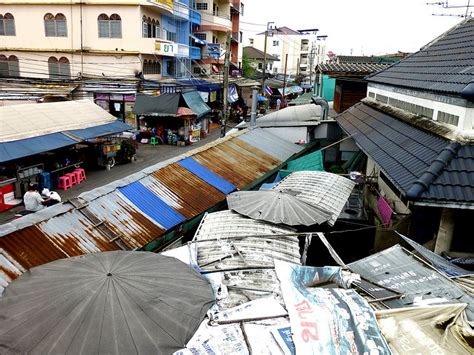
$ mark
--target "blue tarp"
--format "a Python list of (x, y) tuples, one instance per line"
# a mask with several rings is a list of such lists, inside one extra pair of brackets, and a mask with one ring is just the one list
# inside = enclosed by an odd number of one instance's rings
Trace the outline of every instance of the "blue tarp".
[(9, 142), (0, 143), (0, 162), (4, 162), (41, 153), (76, 144), (78, 141), (71, 138), (60, 132), (50, 134)]
[(193, 92), (189, 92), (183, 93), (183, 97), (186, 103), (191, 110), (197, 114), (197, 118), (200, 118), (211, 111), (211, 109), (204, 101), (200, 95), (197, 91), (191, 91)]
[(110, 123), (88, 128), (68, 131), (65, 133), (70, 133), (84, 140), (109, 135), (120, 133), (134, 128), (129, 125), (120, 121), (116, 121), (111, 123)]
[(149, 190), (142, 184), (139, 182), (135, 182), (124, 187), (119, 188), (119, 191), (139, 209), (145, 214), (167, 230), (187, 220), (186, 218), (180, 214)]
[(187, 158), (178, 162), (179, 165), (191, 172), (203, 180), (210, 185), (214, 187), (225, 194), (229, 194), (230, 192), (235, 191), (237, 187), (211, 171), (191, 158)]
[(260, 95), (257, 96), (257, 101), (261, 101), (260, 102), (264, 101), (268, 101), (268, 98), (266, 98)]

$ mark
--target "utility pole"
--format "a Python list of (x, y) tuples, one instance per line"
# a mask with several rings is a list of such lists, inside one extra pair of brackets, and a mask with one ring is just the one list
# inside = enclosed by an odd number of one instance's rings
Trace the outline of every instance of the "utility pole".
[(309, 75), (310, 83), (310, 87), (312, 87), (312, 72), (314, 60), (314, 43), (312, 43), (310, 55), (309, 61), (310, 71)]
[(284, 75), (283, 89), (282, 96), (283, 100), (281, 101), (285, 102), (285, 91), (286, 87), (287, 71), (288, 53), (286, 53), (285, 58)]
[(263, 69), (262, 85), (261, 89), (262, 91), (262, 95), (266, 94), (265, 93), (265, 82), (267, 59), (267, 47), (268, 33), (270, 25), (270, 24), (274, 24), (274, 22), (267, 22), (267, 27), (265, 32), (264, 49)]
[(223, 116), (221, 122), (221, 137), (224, 137), (226, 133), (226, 124), (228, 116), (228, 102), (229, 80), (230, 61), (231, 41), (231, 33), (227, 32), (226, 46), (225, 61), (224, 65), (223, 82)]

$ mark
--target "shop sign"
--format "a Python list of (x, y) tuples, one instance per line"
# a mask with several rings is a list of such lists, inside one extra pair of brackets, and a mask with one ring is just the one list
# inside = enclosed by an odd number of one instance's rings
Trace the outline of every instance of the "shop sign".
[(158, 42), (159, 41), (155, 42), (155, 51), (162, 55), (169, 56), (175, 56), (178, 52), (178, 45), (175, 43), (166, 43)]
[(215, 91), (211, 92), (210, 91), (209, 102), (213, 102), (216, 101), (217, 97), (217, 92)]
[(113, 101), (123, 101), (123, 95), (119, 94), (111, 94), (110, 96), (110, 100)]
[(219, 44), (214, 44), (208, 43), (207, 46), (208, 55), (210, 58), (219, 59), (221, 55), (221, 45)]
[(173, 0), (149, 0), (150, 2), (158, 4), (170, 10), (170, 11), (173, 10)]

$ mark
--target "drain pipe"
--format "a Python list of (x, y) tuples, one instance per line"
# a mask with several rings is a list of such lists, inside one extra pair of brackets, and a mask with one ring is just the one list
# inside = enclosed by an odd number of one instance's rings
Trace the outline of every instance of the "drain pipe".
[(313, 96), (311, 99), (315, 105), (321, 106), (321, 116), (320, 114), (321, 120), (327, 120), (328, 118), (329, 106), (327, 101), (321, 97), (317, 96)]
[(257, 103), (257, 99), (259, 88), (260, 87), (255, 86), (253, 87), (252, 88), (252, 101), (251, 112), (250, 127), (255, 127), (256, 125), (256, 119)]

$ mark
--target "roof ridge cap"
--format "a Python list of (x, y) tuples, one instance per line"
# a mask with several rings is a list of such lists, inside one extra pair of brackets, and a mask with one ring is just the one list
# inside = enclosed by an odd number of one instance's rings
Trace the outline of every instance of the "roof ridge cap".
[(442, 173), (445, 168), (452, 160), (456, 155), (461, 146), (458, 142), (451, 142), (445, 147), (444, 147), (438, 155), (425, 172), (422, 173), (420, 177), (416, 180), (407, 192), (406, 197), (410, 200), (414, 200), (421, 196), (422, 193), (429, 188), (429, 187)]

